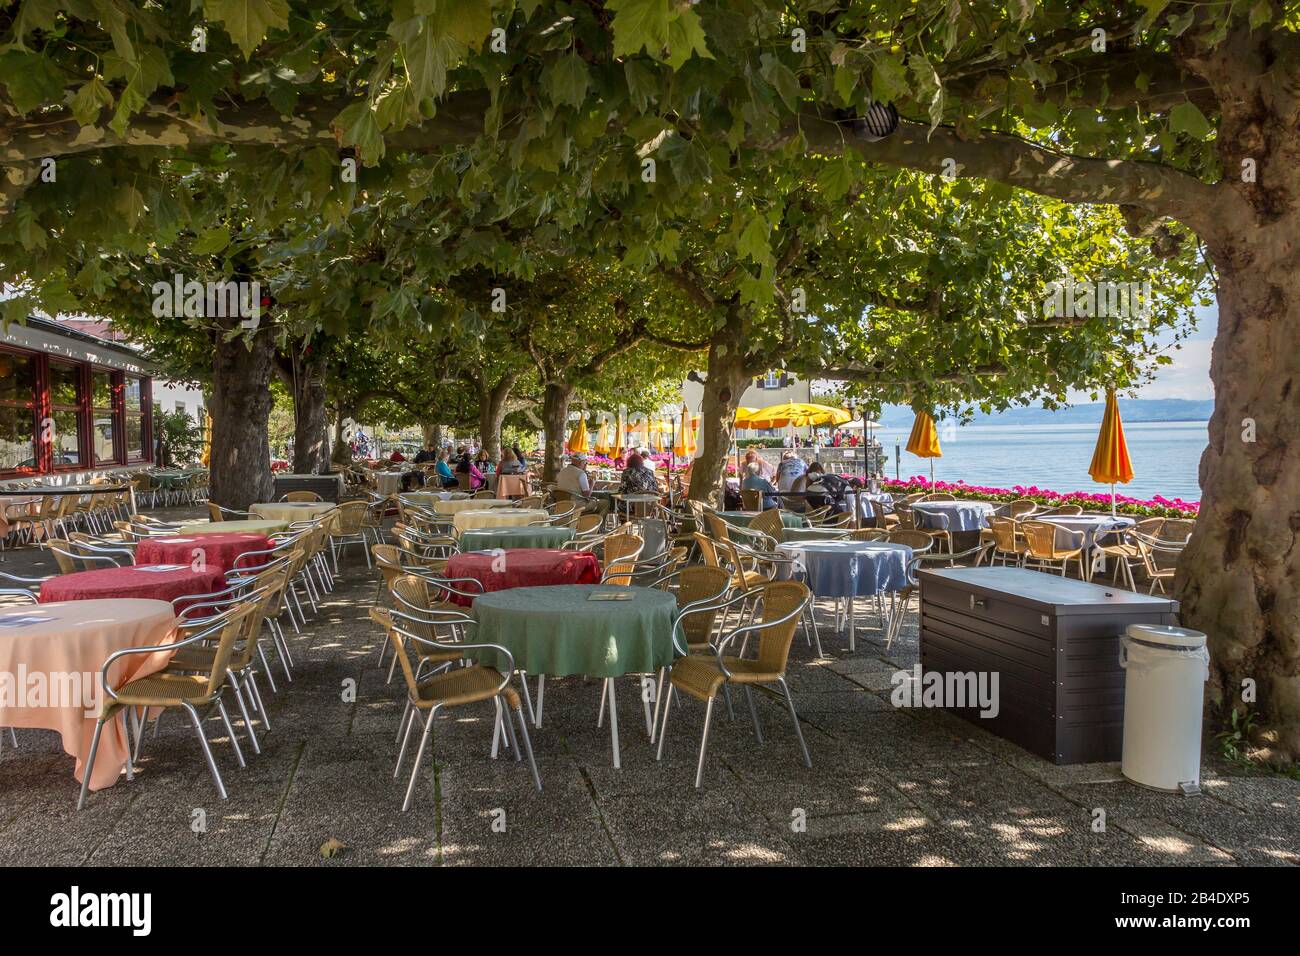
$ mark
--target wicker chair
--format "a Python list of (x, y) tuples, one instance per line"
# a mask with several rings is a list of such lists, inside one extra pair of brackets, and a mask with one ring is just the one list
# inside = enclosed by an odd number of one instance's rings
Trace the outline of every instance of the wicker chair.
[(1165, 555), (1175, 558), (1183, 552), (1184, 544), (1163, 539), (1151, 538), (1141, 533), (1136, 532), (1129, 535), (1139, 550), (1144, 572), (1151, 582), (1148, 594), (1153, 594), (1157, 586), (1165, 593), (1164, 581), (1173, 581), (1176, 573), (1175, 563), (1163, 564), (1160, 556)]
[(625, 532), (608, 536), (603, 543), (603, 556), (602, 583), (617, 585), (627, 585), (632, 583), (632, 578), (636, 568), (636, 562), (644, 546), (644, 540), (638, 535)]
[(285, 502), (322, 502), (323, 498), (317, 492), (303, 490), (289, 492), (281, 496), (280, 501)]
[(753, 489), (741, 488), (742, 509), (748, 511), (755, 512), (763, 510), (762, 494), (761, 490)]
[(902, 544), (912, 548), (913, 552), (928, 552), (933, 548), (934, 540), (927, 532), (912, 529), (889, 531), (886, 538), (889, 543)]
[(986, 547), (981, 539), (981, 550), (976, 562), (977, 565), (987, 552), (991, 565), (1000, 558), (1003, 565), (1013, 561), (1017, 566), (1023, 564), (1027, 549), (1026, 541), (1020, 530), (1019, 523), (1009, 518), (994, 516), (989, 518), (988, 532), (992, 539), (991, 547)]
[(888, 541), (890, 532), (880, 528), (864, 528), (851, 531), (848, 535), (848, 540), (859, 541)]
[(784, 526), (781, 510), (771, 509), (762, 512), (753, 519), (749, 526), (749, 531), (763, 535), (769, 540), (762, 543), (766, 550), (773, 550), (777, 544), (784, 540)]
[[(1081, 579), (1086, 580), (1088, 576), (1084, 558), (1084, 532), (1074, 532), (1046, 522), (1031, 520), (1020, 523), (1020, 529), (1025, 541), (1024, 566), (1035, 565), (1042, 569), (1059, 565), (1062, 577), (1066, 576), (1069, 563), (1072, 559), (1077, 561)], [(1059, 536), (1067, 536), (1072, 543), (1064, 548), (1058, 547)]]
[[(757, 739), (763, 743), (761, 726), (751, 690), (753, 685), (777, 685), (788, 708), (806, 765), (811, 769), (811, 761), (785, 675), (790, 647), (800, 619), (810, 599), (810, 593), (806, 585), (793, 581), (767, 582), (761, 589), (762, 614), (760, 622), (739, 627), (721, 637), (712, 648), (712, 655), (700, 654), (680, 658), (671, 666), (669, 680), (672, 687), (707, 704), (694, 787), (701, 787), (714, 706), (718, 692), (732, 683), (744, 687)], [(741, 636), (747, 641), (750, 636), (756, 636), (757, 653), (753, 658), (745, 658), (744, 649), (735, 657), (724, 653)], [(657, 760), (662, 759), (670, 708), (664, 705), (662, 722), (658, 730)]]
[(368, 569), (370, 565), (370, 556), (364, 524), (365, 515), (369, 506), (367, 502), (353, 501), (341, 505), (332, 515), (332, 520), (329, 527), (330, 550), (336, 574), (339, 570), (338, 552), (349, 544), (361, 544)]
[(1094, 550), (1094, 559), (1099, 556), (1114, 560), (1115, 567), (1112, 576), (1112, 581), (1118, 583), (1122, 579), (1129, 589), (1137, 591), (1133, 573), (1134, 566), (1144, 566), (1140, 547), (1133, 537), (1134, 533), (1141, 534), (1149, 538), (1159, 538), (1166, 519), (1159, 517), (1150, 517), (1137, 522), (1135, 526), (1107, 534), (1098, 534)]
[[(205, 734), (199, 708), (216, 709), (220, 714), (241, 768), (245, 763), (234, 730), (220, 696), (228, 678), (227, 670), (236, 644), (246, 632), (251, 618), (261, 613), (259, 604), (254, 602), (241, 605), (205, 622), (205, 628), (175, 643), (123, 649), (110, 655), (101, 668), (102, 686), (107, 697), (96, 724), (83, 777), (78, 809), (85, 807), (99, 743), (105, 724), (120, 712), (129, 748), (130, 740), (129, 708), (138, 708), (141, 712), (178, 706), (188, 713), (199, 738), (209, 770), (222, 800), (227, 799), (227, 793)], [(190, 675), (161, 672), (133, 680), (115, 691), (108, 677), (109, 669), (120, 659), (133, 654), (152, 654), (195, 646), (210, 639), (216, 640), (207, 674)], [(133, 760), (128, 754), (127, 777), (133, 780)], [(142, 724), (136, 732), (142, 734)]]
[[(537, 791), (542, 789), (519, 693), (509, 686), (514, 670), (513, 657), (507, 648), (499, 645), (479, 643), (448, 643), (422, 637), (410, 630), (410, 625), (427, 623), (396, 611), (389, 611), (393, 624), (389, 634), (407, 686), (408, 706), (394, 778), (399, 776), (407, 747), (419, 713), (427, 713), (402, 808), (404, 813), (410, 809), (424, 753), (428, 746), (434, 719), (440, 709), (493, 700), (496, 706), (498, 721), (503, 724), (517, 761), (521, 759), (520, 739), (527, 755)], [(424, 655), (454, 653), (457, 659), (473, 660), (465, 656), (468, 651), (493, 651), (506, 662), (505, 672), (475, 663), (465, 667), (445, 670), (423, 678), (418, 677), (408, 652), (408, 644), (414, 643)], [(462, 630), (477, 627), (477, 621), (463, 614), (448, 613), (437, 616), (435, 627), (455, 627)], [(512, 718), (518, 723), (519, 732), (517, 736)]]

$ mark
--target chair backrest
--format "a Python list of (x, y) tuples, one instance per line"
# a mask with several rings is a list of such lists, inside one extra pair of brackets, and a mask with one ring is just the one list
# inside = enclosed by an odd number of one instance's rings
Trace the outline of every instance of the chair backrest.
[(1012, 553), (1017, 552), (1019, 547), (1017, 540), (1018, 527), (1017, 522), (1009, 518), (997, 516), (991, 516), (988, 520), (997, 551)]
[(333, 518), (331, 533), (335, 535), (356, 535), (361, 533), (363, 520), (369, 504), (361, 501), (351, 501), (341, 505), (331, 514)]
[(620, 585), (630, 584), (636, 561), (644, 546), (644, 540), (638, 535), (631, 533), (618, 533), (605, 538), (603, 549), (605, 583)]
[(495, 497), (494, 493), (489, 490), (482, 490), (473, 494), (472, 497), (476, 499), (491, 499)]
[(50, 538), (45, 542), (48, 549), (54, 554), (61, 573), (76, 573), (79, 569), (73, 558), (75, 550), (71, 542), (64, 539)]
[(789, 615), (789, 619), (758, 630), (758, 648), (757, 659), (763, 671), (784, 675), (790, 649), (800, 618), (798, 612), (810, 597), (809, 588), (804, 583), (795, 581), (775, 581), (764, 584), (762, 592), (762, 623), (776, 622)]
[(1195, 519), (1165, 518), (1161, 527), (1159, 536), (1162, 540), (1185, 543), (1190, 539), (1195, 527)]
[(939, 492), (934, 492), (921, 497), (918, 501), (956, 501), (955, 496), (949, 493)]
[(472, 476), (467, 472), (456, 472), (455, 476), (457, 483), (459, 489), (465, 492), (473, 492), (473, 483)]
[(694, 532), (692, 536), (700, 550), (705, 565), (717, 568), (722, 566), (718, 556), (714, 540), (707, 535), (700, 532)]
[(716, 513), (711, 511), (705, 511), (704, 514), (706, 524), (710, 534), (715, 540), (722, 541), (730, 540), (730, 531), (729, 526), (725, 520)]
[(580, 535), (598, 531), (602, 528), (604, 521), (603, 517), (597, 514), (582, 514), (577, 519), (575, 527), (576, 534)]
[(384, 580), (385, 587), (391, 590), (394, 583), (398, 578), (406, 574), (402, 567), (402, 550), (397, 545), (387, 544), (373, 544), (371, 550), (376, 566)]
[(782, 542), (784, 527), (781, 512), (776, 509), (770, 509), (761, 513), (750, 522), (749, 529), (766, 535), (778, 543)]
[(317, 492), (303, 490), (289, 492), (283, 496), (281, 500), (288, 502), (320, 502), (324, 500)]
[(1021, 518), (1034, 512), (1037, 508), (1037, 503), (1030, 499), (1023, 498), (1014, 500), (1008, 504), (1008, 513), (1013, 518)]
[[(676, 597), (679, 612), (693, 603), (717, 598), (720, 603), (730, 583), (731, 577), (726, 570), (716, 566), (694, 565), (683, 569), (677, 576), (678, 586)], [(715, 607), (688, 615), (682, 620), (680, 630), (689, 645), (709, 644), (719, 613)]]
[(921, 551), (928, 551), (933, 545), (934, 538), (922, 531), (904, 529), (889, 532), (886, 539), (890, 543), (902, 544), (912, 548), (914, 552)]
[(224, 515), (220, 508), (216, 503), (210, 501), (206, 503), (209, 515), (210, 522), (218, 522), (224, 520)]
[(524, 509), (534, 509), (543, 510), (545, 506), (545, 502), (543, 497), (539, 495), (532, 495), (520, 499), (515, 506)]
[(865, 528), (853, 530), (849, 534), (849, 540), (860, 541), (886, 541), (888, 538), (888, 532), (879, 528)]
[(1083, 508), (1078, 505), (1062, 505), (1052, 509), (1052, 514), (1063, 516), (1075, 516), (1083, 514)]
[(1069, 552), (1057, 550), (1056, 541), (1057, 526), (1046, 522), (1029, 520), (1020, 523), (1020, 529), (1025, 540), (1029, 556), (1036, 559), (1055, 560)]
[(748, 511), (758, 511), (762, 509), (762, 495), (760, 491), (756, 489), (741, 488), (742, 507)]
[(230, 667), (237, 643), (246, 638), (251, 627), (255, 624), (260, 625), (263, 611), (263, 600), (255, 599), (234, 608), (225, 620), (218, 638), (211, 669), (208, 675), (207, 695), (210, 697), (216, 694), (227, 678), (227, 672)]

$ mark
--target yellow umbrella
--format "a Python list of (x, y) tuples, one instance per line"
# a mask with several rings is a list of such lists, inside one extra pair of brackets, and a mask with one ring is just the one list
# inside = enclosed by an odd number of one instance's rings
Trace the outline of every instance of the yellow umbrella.
[(740, 406), (736, 411), (734, 419), (734, 426), (737, 428), (750, 428), (749, 421), (758, 410), (756, 408)]
[(847, 410), (809, 403), (785, 403), (761, 409), (745, 417), (744, 427), (753, 428), (779, 428), (789, 426), (800, 427), (820, 425), (840, 425), (851, 421), (853, 417)]
[(624, 452), (626, 437), (622, 411), (620, 407), (617, 417), (614, 438), (614, 447), (612, 451), (612, 457), (617, 458), (622, 457)]
[(942, 457), (942, 453), (933, 418), (927, 413), (918, 411), (906, 448), (908, 452), (918, 457), (931, 459), (931, 486), (934, 480), (934, 471), (933, 458)]
[(610, 443), (608, 423), (604, 420), (602, 420), (594, 448), (595, 452), (602, 455), (609, 455), (611, 450)]
[(569, 438), (569, 452), (575, 454), (588, 452), (589, 446), (585, 416), (580, 418), (577, 424)]
[(685, 402), (682, 407), (682, 415), (681, 424), (676, 436), (673, 451), (676, 456), (686, 459), (694, 458), (696, 450), (695, 427), (698, 422), (698, 417), (693, 419)]
[(201, 460), (202, 466), (209, 469), (211, 462), (212, 438), (213, 421), (211, 415), (205, 411), (204, 420), (204, 439)]
[(1114, 389), (1107, 391), (1106, 406), (1089, 472), (1094, 481), (1111, 484), (1112, 514), (1115, 515), (1115, 483), (1126, 483), (1132, 480), (1134, 473), (1126, 443), (1122, 422)]

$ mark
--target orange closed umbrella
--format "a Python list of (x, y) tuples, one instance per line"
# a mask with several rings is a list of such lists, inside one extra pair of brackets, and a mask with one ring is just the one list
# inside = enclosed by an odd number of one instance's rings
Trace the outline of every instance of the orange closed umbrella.
[(609, 430), (608, 423), (602, 419), (594, 448), (595, 452), (602, 455), (609, 455), (611, 450), (610, 445)]
[(1134, 474), (1127, 446), (1115, 391), (1108, 389), (1106, 405), (1092, 461), (1089, 467), (1089, 474), (1096, 482), (1111, 484), (1112, 514), (1116, 514), (1114, 483), (1126, 483), (1132, 480)]
[(585, 417), (580, 418), (568, 441), (570, 454), (585, 453), (589, 451), (588, 437)]
[(918, 457), (931, 459), (931, 483), (933, 486), (934, 476), (933, 458), (942, 457), (942, 453), (933, 418), (927, 413), (918, 411), (906, 448), (908, 452)]
[(673, 451), (676, 456), (686, 459), (693, 458), (696, 451), (695, 428), (699, 418), (693, 420), (688, 408), (684, 403), (682, 407), (682, 422), (680, 430), (676, 436)]

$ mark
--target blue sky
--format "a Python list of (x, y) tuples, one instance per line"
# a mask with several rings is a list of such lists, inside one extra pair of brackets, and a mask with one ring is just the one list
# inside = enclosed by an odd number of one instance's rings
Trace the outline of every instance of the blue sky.
[[(1213, 398), (1213, 392), (1209, 371), (1211, 346), (1217, 330), (1218, 313), (1217, 304), (1196, 310), (1197, 327), (1190, 337), (1182, 341), (1178, 349), (1171, 347), (1168, 352), (1174, 363), (1160, 369), (1154, 382), (1141, 389), (1137, 397), (1151, 399), (1181, 398), (1202, 400)], [(1161, 336), (1164, 342), (1172, 342), (1172, 336)]]

